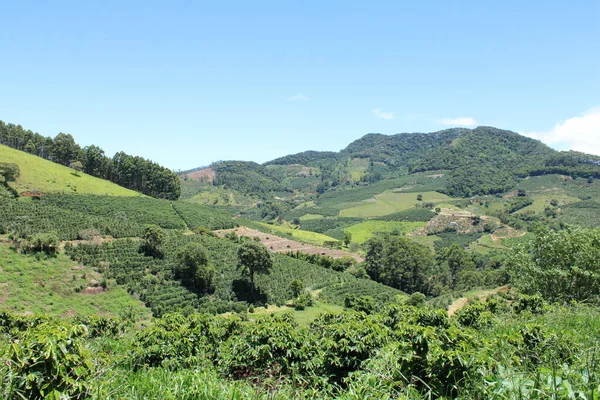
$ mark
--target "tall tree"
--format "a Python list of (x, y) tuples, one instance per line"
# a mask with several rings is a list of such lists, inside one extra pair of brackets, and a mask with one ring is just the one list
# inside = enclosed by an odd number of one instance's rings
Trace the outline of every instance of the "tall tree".
[(273, 264), (270, 253), (264, 245), (254, 241), (245, 241), (238, 249), (238, 267), (249, 277), (250, 283), (251, 297), (254, 298), (254, 288), (255, 290), (254, 280), (255, 274), (268, 274), (272, 268)]
[(201, 292), (207, 292), (214, 289), (214, 277), (217, 270), (210, 264), (206, 249), (199, 243), (189, 243), (179, 250), (176, 255), (176, 264), (174, 270), (175, 277), (181, 280), (184, 285), (192, 287)]
[(52, 157), (53, 161), (61, 164), (67, 166), (73, 161), (75, 161), (78, 155), (79, 146), (75, 142), (73, 136), (69, 134), (59, 133), (54, 139), (54, 143), (52, 151)]
[(413, 242), (404, 237), (389, 235), (372, 237), (366, 244), (365, 270), (372, 279), (379, 282), (399, 289), (407, 293), (421, 292), (426, 294), (429, 290), (428, 278), (436, 272), (436, 267), (432, 253), (427, 247)]

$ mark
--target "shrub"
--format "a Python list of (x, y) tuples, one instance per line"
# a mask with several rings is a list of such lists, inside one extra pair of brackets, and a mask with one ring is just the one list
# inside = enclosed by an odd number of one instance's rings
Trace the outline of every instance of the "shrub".
[(68, 327), (43, 324), (25, 333), (19, 339), (17, 345), (10, 346), (7, 361), (12, 380), (11, 384), (18, 397), (33, 399), (65, 397), (79, 399), (89, 396), (89, 384), (87, 380), (91, 377), (93, 371), (89, 356), (80, 343), (80, 338), (86, 335), (87, 329), (82, 325)]

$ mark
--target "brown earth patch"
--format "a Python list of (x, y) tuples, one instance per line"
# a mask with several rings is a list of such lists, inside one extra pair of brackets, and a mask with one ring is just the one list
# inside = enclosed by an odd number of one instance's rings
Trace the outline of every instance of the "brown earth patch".
[(207, 182), (211, 182), (213, 181), (215, 177), (215, 173), (213, 169), (213, 168), (208, 167), (210, 168), (206, 168), (195, 171), (184, 175), (186, 177), (193, 180)]
[(349, 252), (306, 244), (285, 238), (262, 232), (242, 226), (234, 229), (222, 230), (213, 231), (218, 236), (223, 237), (228, 233), (235, 231), (238, 236), (243, 236), (252, 238), (257, 237), (263, 245), (265, 245), (271, 252), (282, 253), (293, 251), (297, 251), (308, 254), (316, 254), (328, 256), (334, 258), (351, 257), (360, 262), (364, 261), (363, 257), (355, 253)]
[[(506, 285), (495, 289), (483, 291), (476, 294), (474, 298), (481, 301), (486, 301), (488, 297), (497, 294), (501, 292), (505, 293), (509, 291), (509, 287)], [(461, 297), (453, 302), (448, 308), (448, 316), (452, 316), (459, 310), (469, 304), (469, 299), (466, 297)]]
[(106, 290), (100, 286), (94, 287), (89, 286), (80, 292), (87, 295), (93, 295), (97, 294), (102, 293)]

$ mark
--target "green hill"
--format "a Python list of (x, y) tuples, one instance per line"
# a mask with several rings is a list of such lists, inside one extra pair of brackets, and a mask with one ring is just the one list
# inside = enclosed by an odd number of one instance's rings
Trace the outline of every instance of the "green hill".
[(109, 316), (117, 316), (128, 310), (133, 310), (138, 318), (149, 318), (150, 312), (141, 301), (135, 299), (121, 286), (117, 285), (112, 281), (104, 281), (103, 276), (91, 268), (75, 263), (62, 254), (55, 258), (41, 259), (33, 255), (24, 255), (16, 253), (5, 244), (0, 244), (0, 264), (3, 269), (0, 278), (0, 310), (58, 316), (87, 315), (91, 314)]
[(82, 172), (76, 173), (73, 169), (18, 150), (13, 149), (4, 145), (0, 145), (0, 162), (15, 164), (19, 167), (20, 174), (16, 181), (10, 184), (20, 193), (39, 191), (43, 193), (52, 193), (56, 192), (63, 193), (93, 194), (117, 196), (141, 196), (141, 194), (132, 190), (124, 188), (108, 181), (88, 175)]

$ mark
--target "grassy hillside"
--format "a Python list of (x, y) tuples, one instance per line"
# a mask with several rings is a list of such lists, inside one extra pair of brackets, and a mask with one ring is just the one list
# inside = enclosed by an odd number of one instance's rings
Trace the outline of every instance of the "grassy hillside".
[(9, 310), (21, 313), (29, 313), (59, 316), (68, 316), (78, 314), (91, 314), (107, 316), (117, 316), (121, 313), (131, 309), (136, 315), (145, 319), (150, 316), (149, 310), (145, 308), (142, 302), (133, 298), (124, 288), (109, 280), (107, 290), (102, 290), (101, 286), (93, 287), (102, 283), (102, 276), (88, 267), (82, 266), (70, 260), (63, 255), (53, 258), (39, 260), (34, 256), (20, 254), (11, 249), (5, 244), (0, 244), (0, 263), (1, 267), (0, 282), (0, 310)]
[(96, 194), (116, 196), (141, 196), (140, 193), (127, 189), (105, 180), (88, 175), (83, 172), (76, 174), (73, 169), (49, 161), (22, 151), (13, 149), (0, 144), (0, 162), (17, 164), (20, 170), (20, 176), (12, 185), (20, 193), (34, 191), (45, 193), (56, 192), (86, 194)]

